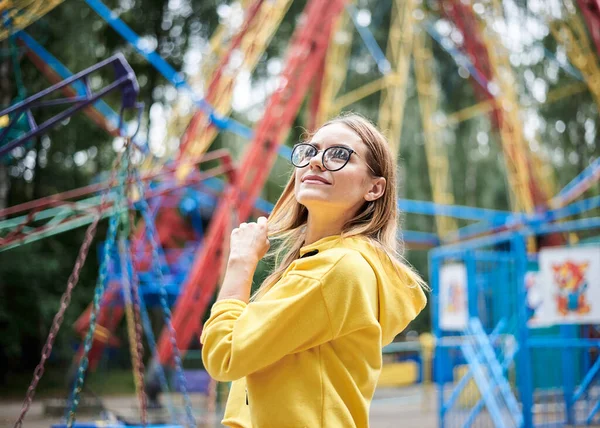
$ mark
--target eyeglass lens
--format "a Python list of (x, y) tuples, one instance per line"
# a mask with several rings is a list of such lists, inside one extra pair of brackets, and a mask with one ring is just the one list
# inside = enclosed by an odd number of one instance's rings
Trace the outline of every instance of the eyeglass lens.
[[(340, 169), (346, 165), (350, 157), (351, 153), (347, 148), (341, 147), (328, 147), (323, 154), (323, 166), (327, 169), (333, 171)], [(310, 144), (299, 144), (294, 149), (291, 160), (294, 166), (299, 167), (303, 167), (307, 166), (312, 158), (318, 154), (318, 150)]]

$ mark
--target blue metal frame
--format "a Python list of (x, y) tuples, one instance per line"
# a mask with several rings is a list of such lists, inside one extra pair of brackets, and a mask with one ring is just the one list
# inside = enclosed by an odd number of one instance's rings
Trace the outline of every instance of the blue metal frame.
[(422, 23), (427, 32), (439, 45), (444, 50), (453, 58), (457, 65), (465, 67), (481, 87), (487, 92), (494, 97), (501, 94), (494, 95), (490, 93), (488, 80), (475, 68), (468, 57), (450, 43), (444, 43), (443, 37), (439, 33), (431, 20), (427, 20)]
[(434, 247), (439, 245), (440, 241), (436, 234), (424, 232), (408, 230), (403, 230), (399, 233), (403, 241), (407, 243), (419, 244)]
[(443, 238), (444, 242), (453, 242), (470, 238), (471, 237), (480, 235), (488, 232), (492, 229), (493, 225), (487, 220), (483, 220), (476, 223), (473, 223), (458, 229), (455, 231), (449, 233)]
[(478, 292), (476, 280), (476, 276), (477, 268), (476, 261), (474, 255), (472, 251), (467, 250), (464, 255), (464, 261), (466, 269), (467, 277), (467, 295), (468, 297), (467, 302), (468, 314), (468, 318), (479, 317), (478, 304)]
[(511, 390), (505, 375), (504, 370), (497, 358), (490, 339), (484, 330), (479, 318), (475, 317), (469, 320), (467, 331), (468, 335), (473, 338), (483, 361), (489, 369), (490, 381), (494, 385), (494, 389), (498, 388), (506, 409), (509, 415), (514, 421), (516, 426), (522, 426), (523, 422), (522, 416), (519, 413), (519, 409), (517, 401)]
[(558, 209), (552, 210), (547, 213), (547, 218), (553, 220), (562, 219), (562, 218), (583, 213), (599, 207), (600, 207), (600, 196), (597, 196), (575, 202), (567, 206)]
[(527, 270), (527, 247), (525, 239), (522, 235), (517, 234), (513, 234), (510, 241), (515, 260), (515, 280), (517, 284), (518, 302), (518, 333), (519, 350), (517, 356), (517, 361), (520, 368), (517, 381), (521, 400), (522, 407), (523, 427), (528, 428), (533, 427), (533, 415), (532, 411), (534, 402), (533, 398), (534, 394), (533, 382), (531, 370), (531, 356), (528, 343), (529, 339), (529, 330), (527, 324), (528, 316), (525, 303), (527, 296), (527, 292), (525, 286), (525, 277)]
[(562, 206), (562, 202), (569, 200), (573, 192), (576, 192), (580, 186), (587, 184), (588, 181), (600, 179), (600, 157), (595, 159), (592, 163), (579, 174), (558, 193), (552, 200), (552, 205)]
[(442, 336), (439, 321), (439, 274), (441, 266), (441, 258), (433, 255), (432, 251), (430, 251), (428, 257), (429, 274), (431, 290), (431, 298), (429, 303), (431, 308), (430, 312), (432, 323), (432, 330), (435, 341), (433, 368), (434, 372), (433, 377), (438, 386), (438, 427), (444, 428), (444, 416), (445, 412), (444, 401), (444, 380), (440, 377), (444, 369), (444, 363), (442, 355), (442, 348), (439, 340)]
[[(105, 21), (139, 52), (158, 71), (170, 82), (178, 89), (183, 88), (191, 90), (184, 77), (183, 73), (178, 72), (173, 68), (153, 49), (147, 49), (144, 45), (140, 37), (117, 16), (117, 14), (110, 10), (105, 4), (98, 0), (86, 0), (87, 4)], [(211, 108), (203, 99), (196, 100), (199, 107), (206, 109)]]
[[(572, 367), (574, 367), (575, 363), (573, 356), (573, 348), (569, 347), (563, 347), (561, 351), (561, 357), (563, 380), (563, 393), (565, 404), (566, 422), (571, 425), (574, 424), (575, 417), (573, 405), (574, 403), (574, 394), (576, 381), (573, 375)], [(560, 334), (561, 340), (571, 340), (577, 337), (576, 325), (560, 325)]]
[(495, 385), (491, 384), (486, 378), (485, 372), (482, 367), (483, 365), (479, 358), (479, 353), (476, 351), (474, 346), (468, 341), (467, 341), (460, 346), (468, 362), (479, 389), (493, 421), (494, 421), (496, 428), (504, 428), (505, 426), (499, 404), (494, 396), (494, 391)]
[(356, 29), (363, 41), (376, 63), (379, 71), (384, 75), (389, 74), (392, 70), (391, 64), (390, 64), (369, 28), (359, 24), (357, 18), (357, 12), (356, 8), (352, 3), (348, 3), (345, 7), (354, 24)]
[[(45, 132), (58, 123), (71, 116), (81, 109), (94, 103), (102, 97), (115, 90), (119, 89), (122, 93), (122, 109), (137, 107), (135, 103), (139, 89), (135, 75), (122, 54), (117, 54), (56, 84), (30, 97), (7, 108), (0, 112), (0, 117), (6, 115), (10, 116), (10, 123), (0, 131), (0, 156), (8, 152), (32, 138)], [(88, 75), (108, 66), (114, 66), (116, 80), (94, 94), (88, 84)], [(31, 109), (47, 106), (47, 105), (72, 104), (69, 108), (38, 125), (33, 117)], [(85, 93), (79, 96), (58, 100), (43, 101), (42, 98), (76, 82), (80, 82), (85, 88)], [(10, 142), (2, 143), (10, 130), (18, 121), (25, 114), (29, 123), (30, 130)]]
[[(440, 247), (430, 251), (431, 282), (433, 287), (432, 308), (433, 329), (436, 339), (435, 378), (438, 383), (439, 397), (439, 425), (444, 426), (451, 421), (460, 426), (471, 426), (476, 423), (476, 419), (485, 404), (497, 426), (510, 426), (502, 424), (501, 415), (513, 414), (516, 403), (507, 382), (503, 377), (515, 358), (527, 357), (518, 346), (499, 360), (492, 354), (491, 347), (482, 342), (494, 343), (501, 330), (507, 325), (507, 321), (501, 318), (494, 322), (494, 326), (489, 338), (481, 329), (478, 334), (482, 336), (476, 340), (469, 341), (475, 330), (466, 336), (467, 342), (460, 345), (455, 342), (445, 343), (445, 334), (455, 335), (455, 332), (445, 332), (440, 329), (439, 322), (439, 280), (440, 267), (444, 260), (460, 260), (465, 264), (467, 272), (468, 311), (470, 319), (478, 319), (481, 314), (478, 306), (479, 296), (486, 288), (504, 286), (503, 293), (508, 293), (506, 281), (503, 275), (499, 277), (492, 276), (485, 282), (481, 282), (481, 275), (499, 275), (511, 265), (516, 270), (521, 269), (524, 277), (526, 264), (514, 266), (516, 252), (513, 248), (508, 252), (501, 252), (483, 249), (517, 238), (524, 239), (517, 232), (507, 232), (501, 239), (494, 237), (482, 238), (467, 248), (461, 248), (460, 245)], [(446, 364), (454, 364), (444, 357), (447, 349), (461, 350), (463, 356), (469, 364), (469, 370), (456, 386), (448, 399), (444, 399), (443, 394), (444, 384), (438, 380), (447, 372)], [(471, 376), (474, 376), (483, 398), (478, 401), (464, 419), (464, 411), (455, 417), (452, 406)], [(508, 311), (512, 309), (508, 297), (494, 306)], [(511, 421), (517, 420), (518, 426), (526, 426), (519, 421), (526, 421), (527, 416), (526, 412)], [(487, 366), (494, 363), (495, 371), (492, 377), (484, 373), (491, 373), (489, 369), (483, 370), (483, 365)], [(505, 312), (504, 317), (514, 314)], [(519, 273), (514, 274), (519, 277)]]
[[(20, 41), (55, 72), (59, 76), (63, 79), (67, 79), (73, 76), (73, 73), (44, 48), (32, 37), (24, 31), (18, 31), (13, 37)], [(106, 104), (103, 100), (99, 100), (92, 105), (96, 110), (106, 118), (107, 122), (111, 124), (116, 131), (119, 125), (119, 115)], [(86, 87), (82, 82), (76, 81), (70, 86), (80, 95), (85, 95), (86, 91)]]
[[(567, 207), (541, 214), (518, 230), (506, 230), (502, 232), (436, 248), (429, 252), (430, 270), (430, 281), (433, 288), (431, 313), (436, 346), (434, 379), (438, 382), (439, 398), (439, 426), (443, 427), (452, 420), (452, 405), (471, 375), (478, 377), (477, 383), (484, 398), (473, 407), (468, 418), (458, 423), (470, 427), (484, 402), (491, 413), (495, 405), (489, 391), (495, 391), (493, 382), (484, 376), (486, 371), (475, 372), (483, 364), (489, 364), (491, 354), (488, 347), (487, 363), (484, 357), (476, 355), (483, 350), (472, 345), (462, 346), (463, 355), (470, 362), (466, 376), (459, 381), (449, 399), (443, 397), (444, 383), (443, 374), (448, 372), (448, 365), (457, 363), (448, 357), (448, 349), (458, 349), (456, 341), (445, 341), (445, 335), (457, 333), (442, 331), (439, 324), (439, 275), (442, 264), (445, 260), (461, 260), (467, 267), (468, 306), (469, 316), (486, 315), (478, 313), (477, 302), (480, 293), (491, 286), (494, 300), (504, 299), (511, 286), (517, 292), (515, 299), (487, 307), (488, 311), (497, 311), (516, 316), (516, 337), (518, 345), (515, 355), (505, 355), (502, 365), (502, 374), (515, 356), (517, 375), (516, 379), (521, 408), (522, 427), (529, 428), (534, 426), (533, 409), (534, 391), (538, 388), (534, 382), (533, 367), (535, 361), (534, 350), (550, 349), (556, 357), (555, 375), (560, 376), (561, 398), (565, 411), (564, 421), (558, 423), (551, 417), (534, 425), (543, 427), (590, 423), (600, 411), (600, 404), (592, 403), (586, 393), (592, 380), (600, 370), (600, 358), (594, 364), (583, 358), (588, 349), (600, 349), (600, 340), (579, 338), (575, 326), (562, 326), (554, 336), (531, 336), (526, 305), (527, 291), (525, 287), (525, 274), (530, 267), (526, 244), (528, 236), (588, 229), (600, 229), (600, 216), (558, 223), (547, 223), (548, 219), (559, 219), (595, 208), (600, 204), (600, 198), (594, 197), (573, 204)], [(579, 410), (575, 413), (575, 403), (585, 399), (589, 406), (583, 415)], [(499, 267), (489, 271), (479, 271), (486, 268), (486, 262)], [(496, 365), (496, 381), (503, 383)], [(497, 333), (496, 329), (489, 334), (491, 343)], [(542, 412), (551, 410), (545, 407)]]
[(400, 210), (416, 214), (435, 215), (441, 215), (470, 220), (482, 220), (490, 222), (493, 224), (504, 224), (510, 219), (514, 217), (515, 213), (509, 211), (505, 211), (471, 207), (467, 206), (437, 204), (433, 202), (407, 199), (400, 199), (397, 206)]
[[(504, 219), (499, 215), (495, 216), (492, 212), (488, 218), (481, 218), (481, 222), (468, 225), (461, 228), (445, 237), (444, 242), (450, 242), (467, 239), (475, 236), (482, 235), (504, 227), (517, 228), (527, 227), (532, 228), (537, 231), (541, 228), (548, 227), (548, 222), (583, 213), (594, 209), (600, 207), (600, 196), (596, 196), (590, 198), (575, 202), (567, 206), (552, 210), (527, 216), (519, 213), (512, 213)], [(476, 219), (472, 216), (467, 217), (465, 214), (478, 213), (477, 211), (461, 210), (462, 218)], [(591, 228), (596, 227), (593, 223), (589, 223)], [(480, 214), (485, 215), (485, 210)]]
[[(508, 370), (514, 362), (515, 354), (519, 347), (506, 355), (503, 360), (501, 364), (502, 376), (506, 376)], [(465, 426), (470, 427), (473, 423), (478, 413), (482, 410), (485, 403), (483, 399), (480, 399), (475, 405), (469, 415), (465, 424)], [(490, 337), (490, 340), (493, 341), (493, 337)]]
[[(462, 392), (467, 385), (470, 380), (473, 376), (473, 372), (469, 369), (466, 374), (462, 377), (453, 390), (449, 398), (445, 403), (441, 403), (440, 409), (442, 409), (442, 415), (452, 408)], [(493, 343), (504, 330), (506, 326), (506, 320), (502, 319), (496, 326), (490, 335), (490, 339)], [(472, 419), (471, 415), (468, 419)]]
[(594, 229), (600, 228), (600, 217), (591, 217), (578, 220), (569, 221), (561, 223), (549, 224), (543, 224), (523, 230), (522, 233), (526, 235), (543, 235), (558, 232), (564, 232)]

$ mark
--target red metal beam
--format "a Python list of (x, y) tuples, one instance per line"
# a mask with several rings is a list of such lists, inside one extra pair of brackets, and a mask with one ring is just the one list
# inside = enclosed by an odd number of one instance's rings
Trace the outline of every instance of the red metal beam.
[[(6, 218), (17, 213), (43, 209), (71, 199), (79, 198), (87, 195), (91, 195), (115, 186), (117, 182), (116, 179), (112, 181), (107, 180), (96, 184), (90, 185), (23, 203), (0, 210), (0, 218)], [(178, 169), (181, 164), (197, 165), (207, 162), (217, 160), (221, 161), (224, 166), (202, 172), (202, 180), (223, 173), (230, 175), (234, 170), (233, 161), (229, 152), (227, 149), (218, 149), (204, 155), (196, 159), (185, 160), (165, 165), (159, 171), (142, 175), (141, 180), (146, 181), (164, 178), (170, 176)], [(133, 177), (127, 183), (134, 183)]]
[[(98, 211), (103, 215), (114, 206), (113, 201), (107, 201), (103, 205), (91, 206), (81, 210), (75, 211), (69, 214), (66, 219), (53, 223), (49, 220), (47, 224), (40, 226), (30, 226), (30, 223), (35, 222), (35, 215), (38, 211), (33, 209), (20, 224), (12, 231), (5, 236), (0, 238), (0, 249), (10, 246), (13, 247), (31, 238), (46, 234), (56, 228), (68, 224), (74, 224), (83, 218), (87, 217), (90, 223), (93, 217)], [(158, 196), (167, 194), (176, 190), (192, 186), (202, 186), (201, 182), (211, 176), (201, 175), (190, 177), (182, 182), (178, 182), (176, 185), (155, 189), (146, 193), (146, 199)], [(75, 205), (71, 202), (58, 202), (48, 206), (51, 207)], [(82, 226), (84, 224), (79, 224), (70, 228)], [(214, 168), (222, 172), (223, 168)], [(132, 208), (132, 203), (129, 207)]]
[(586, 22), (588, 30), (593, 41), (596, 47), (597, 53), (600, 57), (600, 0), (577, 0), (583, 16)]
[[(232, 208), (238, 209), (237, 221), (244, 221), (250, 215), (254, 202), (263, 186), (277, 155), (277, 151), (290, 128), (309, 86), (325, 54), (332, 24), (343, 8), (343, 0), (310, 0), (305, 9), (303, 18), (298, 25), (291, 42), (284, 70), (280, 78), (281, 85), (270, 98), (265, 114), (258, 126), (251, 144), (244, 158), (238, 178), (237, 186), (228, 188), (225, 196), (221, 199), (214, 215), (203, 246), (199, 251), (174, 309), (172, 322), (177, 334), (177, 345), (183, 354), (201, 327), (201, 320), (209, 302), (214, 294), (220, 275), (227, 237), (232, 223)], [(163, 329), (159, 344), (159, 359), (162, 364), (172, 363), (173, 350), (170, 343), (168, 330)]]
[[(0, 248), (14, 245), (27, 239), (47, 233), (56, 227), (63, 226), (67, 223), (76, 223), (83, 217), (90, 216), (98, 211), (104, 213), (113, 207), (115, 201), (108, 201), (102, 206), (91, 206), (83, 210), (72, 213), (59, 222), (49, 222), (43, 225), (33, 226), (37, 213), (43, 209), (64, 206), (74, 206), (76, 202), (68, 200), (101, 191), (114, 186), (115, 182), (105, 181), (105, 182), (87, 186), (4, 209), (0, 211), (0, 218), (17, 213), (26, 211), (27, 215), (22, 222), (6, 235), (0, 237)], [(163, 187), (156, 188), (146, 193), (146, 199), (161, 195), (192, 185), (197, 185), (208, 178), (226, 174), (230, 181), (234, 179), (235, 172), (231, 157), (227, 150), (221, 149), (212, 152), (197, 160), (191, 161), (195, 164), (213, 160), (220, 160), (223, 165), (189, 176), (186, 180)], [(182, 161), (165, 167), (158, 172), (144, 175), (140, 178), (144, 181), (168, 177), (172, 177), (178, 166), (186, 161)], [(131, 183), (133, 178), (127, 182)]]
[[(110, 283), (102, 299), (101, 310), (98, 315), (96, 328), (91, 348), (88, 354), (88, 365), (89, 370), (94, 371), (103, 354), (104, 349), (107, 345), (114, 346), (119, 346), (120, 342), (113, 333), (118, 325), (124, 313), (124, 307), (120, 300), (120, 296), (121, 288), (120, 283), (115, 281)], [(74, 325), (76, 331), (83, 339), (87, 333), (92, 306), (91, 303), (86, 310), (77, 320)], [(78, 352), (74, 355), (73, 361), (76, 365), (81, 359), (84, 348), (82, 344), (79, 348)]]

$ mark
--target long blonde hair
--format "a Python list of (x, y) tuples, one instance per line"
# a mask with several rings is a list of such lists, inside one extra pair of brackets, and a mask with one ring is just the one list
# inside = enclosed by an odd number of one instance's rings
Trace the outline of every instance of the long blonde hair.
[[(386, 181), (386, 188), (383, 195), (374, 201), (366, 202), (352, 219), (345, 224), (341, 233), (342, 237), (361, 236), (367, 239), (386, 254), (393, 262), (404, 283), (428, 289), (427, 283), (408, 265), (402, 255), (402, 244), (398, 234), (399, 213), (397, 206), (396, 188), (397, 184), (396, 167), (388, 142), (382, 133), (367, 119), (357, 114), (352, 113), (341, 115), (328, 121), (322, 127), (334, 124), (344, 124), (358, 135), (368, 149), (365, 160), (377, 177), (384, 177)], [(295, 184), (295, 175), (293, 172), (274, 208), (268, 220), (269, 238), (280, 242), (272, 254), (275, 259), (275, 269), (263, 282), (253, 297), (258, 298), (271, 288), (281, 277), (290, 264), (299, 257), (301, 248), (304, 244), (308, 214), (307, 208), (297, 202), (294, 194)]]

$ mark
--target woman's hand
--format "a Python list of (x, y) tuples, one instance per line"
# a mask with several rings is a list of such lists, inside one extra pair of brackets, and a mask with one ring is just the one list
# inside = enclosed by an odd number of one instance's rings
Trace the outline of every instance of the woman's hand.
[(230, 253), (226, 271), (219, 295), (217, 300), (230, 299), (234, 299), (241, 300), (247, 303), (249, 299), (254, 272), (259, 260), (264, 257), (270, 246), (267, 236), (267, 219), (264, 217), (259, 217), (256, 223), (243, 223), (237, 228), (232, 231), (230, 242)]
[(267, 221), (266, 217), (259, 217), (256, 223), (243, 223), (237, 228), (233, 229), (230, 240), (230, 252), (229, 261), (244, 262), (255, 265), (265, 256), (270, 246), (267, 236)]

